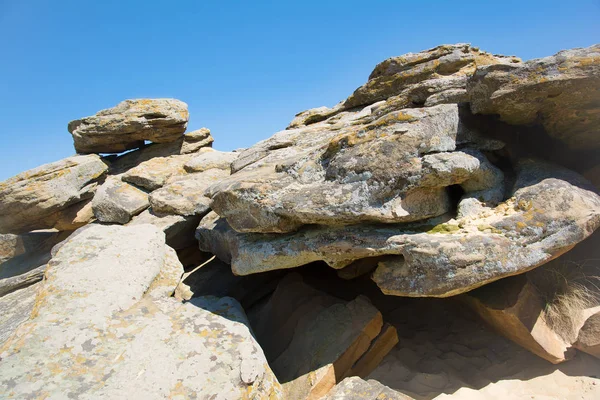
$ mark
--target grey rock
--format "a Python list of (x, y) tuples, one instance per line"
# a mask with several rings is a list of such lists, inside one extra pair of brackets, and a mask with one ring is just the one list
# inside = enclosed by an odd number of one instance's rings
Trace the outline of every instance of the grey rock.
[(600, 107), (597, 102), (600, 97), (600, 44), (589, 47), (562, 51), (553, 56), (532, 60), (518, 64), (478, 66), (477, 70), (469, 82), (468, 89), (471, 108), (474, 113), (489, 114), (497, 114), (505, 122), (516, 125), (526, 125), (541, 124), (550, 135), (566, 144), (573, 149), (596, 149), (600, 147), (600, 136), (598, 128), (600, 124)]
[[(84, 205), (83, 201), (88, 200), (93, 196), (99, 181), (104, 175), (108, 168), (106, 164), (96, 155), (86, 156), (75, 156), (41, 166), (19, 174), (5, 181), (0, 183), (0, 233), (25, 233), (30, 231), (57, 227), (62, 230), (77, 229), (77, 221), (69, 223), (69, 218), (74, 218)], [(79, 222), (84, 224), (89, 221)]]
[(166, 214), (174, 214), (186, 216), (199, 215), (204, 216), (210, 209), (210, 199), (205, 196), (208, 187), (229, 175), (229, 171), (217, 169), (211, 169), (204, 172), (191, 174), (183, 176), (178, 176), (171, 178), (165, 186), (152, 192), (149, 198), (152, 209), (156, 212)]
[(197, 130), (185, 133), (180, 153), (181, 154), (195, 153), (196, 152), (203, 148), (210, 148), (214, 140), (208, 128), (202, 128)]
[[(447, 173), (429, 176), (435, 153), (454, 152), (460, 129), (457, 105), (439, 105), (427, 108), (395, 110), (377, 118), (372, 116), (372, 107), (356, 112), (347, 112), (337, 115), (338, 120), (312, 124), (308, 127), (283, 131), (243, 152), (232, 165), (232, 176), (210, 187), (208, 194), (212, 199), (211, 208), (226, 220), (238, 232), (291, 232), (304, 225), (343, 225), (380, 222), (387, 223), (413, 222), (441, 215), (449, 211), (451, 206), (446, 187), (469, 181), (465, 188), (469, 191), (476, 191), (489, 206), (494, 206), (502, 192), (501, 174), (487, 162), (483, 154), (471, 154), (472, 167), (446, 162)], [(448, 155), (458, 162), (470, 156), (462, 153), (458, 156)], [(487, 180), (492, 170), (498, 179)]]
[(412, 397), (396, 391), (384, 385), (373, 379), (366, 381), (358, 377), (348, 377), (336, 385), (322, 400), (408, 400), (412, 400)]
[(194, 157), (184, 165), (184, 169), (188, 172), (203, 172), (213, 168), (226, 170), (230, 171), (231, 164), (236, 160), (239, 154), (232, 152), (210, 151), (212, 152), (204, 152)]
[(73, 135), (75, 149), (79, 153), (118, 153), (143, 146), (145, 140), (157, 143), (173, 142), (181, 137), (185, 131), (189, 117), (186, 103), (174, 99), (138, 99), (123, 101), (113, 108), (102, 110), (92, 116), (72, 121), (68, 125), (68, 130)]
[(18, 328), (21, 324), (28, 320), (34, 308), (37, 292), (42, 284), (38, 283), (18, 290), (1, 297), (0, 298), (0, 348)]
[(555, 258), (593, 233), (600, 224), (600, 198), (591, 185), (576, 173), (545, 163), (525, 160), (520, 165), (516, 183), (508, 199), (492, 209), (486, 208), (477, 216), (470, 215), (457, 219), (439, 218), (418, 223), (397, 225), (378, 225), (368, 224), (332, 227), (306, 227), (292, 234), (247, 234), (235, 232), (224, 219), (211, 212), (202, 220), (197, 232), (200, 250), (212, 252), (231, 265), (235, 274), (242, 275), (277, 269), (293, 268), (316, 261), (324, 261), (335, 269), (343, 268), (360, 259), (381, 256), (391, 256), (380, 262), (372, 277), (385, 294), (404, 296), (426, 296), (443, 297), (455, 295), (507, 276), (523, 273)]
[(121, 181), (120, 177), (114, 177), (110, 176), (99, 188), (92, 201), (92, 206), (94, 214), (99, 221), (103, 222), (125, 224), (130, 221), (132, 217), (140, 213), (149, 206), (148, 194), (132, 185), (125, 182)]
[[(164, 233), (149, 224), (130, 227), (93, 225), (81, 230), (56, 251), (49, 265), (47, 276), (37, 295), (35, 309), (31, 316), (4, 345), (0, 351), (0, 397), (43, 397), (51, 399), (74, 397), (82, 399), (132, 397), (152, 399), (181, 396), (191, 398), (282, 398), (280, 385), (268, 367), (262, 351), (253, 338), (242, 309), (234, 299), (209, 297), (199, 298), (184, 304), (166, 296), (173, 291), (182, 270), (173, 252), (164, 245)], [(36, 376), (35, 382), (30, 381), (32, 374)]]

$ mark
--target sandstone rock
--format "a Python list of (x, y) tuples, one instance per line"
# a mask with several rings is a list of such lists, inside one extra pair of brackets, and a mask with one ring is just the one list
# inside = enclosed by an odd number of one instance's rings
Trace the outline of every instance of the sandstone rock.
[(375, 380), (371, 380), (365, 381), (358, 377), (349, 377), (337, 384), (324, 398), (324, 400), (411, 400), (413, 398), (402, 393), (393, 390)]
[(581, 329), (577, 340), (573, 347), (578, 349), (594, 356), (600, 359), (600, 313), (596, 313), (587, 320)]
[(200, 221), (200, 216), (188, 216), (174, 215), (158, 214), (151, 209), (147, 209), (133, 218), (127, 225), (131, 225), (150, 224), (155, 226), (164, 232), (166, 237), (166, 244), (171, 247), (177, 250), (185, 248), (194, 245), (198, 245), (194, 237), (194, 232)]
[(157, 157), (143, 162), (123, 174), (122, 180), (147, 189), (151, 191), (158, 189), (163, 186), (173, 176), (185, 175), (186, 173), (183, 167), (191, 158), (187, 155), (175, 155), (167, 157)]
[(238, 153), (230, 152), (213, 151), (211, 152), (204, 152), (196, 156), (186, 163), (184, 167), (187, 172), (203, 172), (210, 169), (217, 168), (217, 169), (230, 170), (231, 163), (235, 161), (239, 155)]
[(171, 178), (165, 186), (152, 192), (149, 197), (152, 208), (155, 212), (188, 216), (197, 215), (203, 216), (210, 210), (210, 199), (204, 195), (208, 187), (229, 175), (229, 171), (217, 169), (211, 169), (204, 172)]
[(111, 108), (100, 111), (93, 116), (71, 121), (68, 125), (68, 130), (73, 136), (75, 149), (79, 153), (119, 153), (131, 149), (143, 146), (145, 140), (160, 143), (172, 142), (180, 138), (185, 131), (189, 117), (186, 103), (174, 99), (139, 99), (135, 100), (126, 100)]
[(99, 221), (103, 222), (124, 224), (130, 221), (132, 217), (138, 214), (149, 206), (148, 194), (132, 185), (125, 182), (121, 181), (120, 177), (109, 177), (99, 188), (93, 199), (92, 204), (94, 214)]
[(194, 153), (203, 148), (211, 146), (214, 140), (208, 128), (201, 128), (201, 129), (189, 132), (184, 135), (184, 140), (181, 149), (180, 154)]
[(200, 249), (212, 252), (224, 261), (230, 263), (235, 274), (244, 275), (271, 270), (297, 267), (316, 261), (324, 261), (335, 269), (343, 268), (360, 259), (381, 256), (391, 256), (378, 263), (373, 279), (386, 294), (405, 296), (428, 296), (445, 297), (465, 292), (504, 277), (523, 273), (547, 262), (565, 252), (590, 235), (600, 224), (600, 198), (591, 185), (575, 173), (546, 163), (524, 160), (520, 165), (516, 183), (508, 199), (493, 209), (486, 209), (476, 216), (471, 215), (458, 219), (436, 219), (409, 225), (376, 225), (370, 224), (336, 227), (306, 227), (295, 233), (282, 235), (246, 234), (234, 231), (225, 220), (212, 213), (203, 219), (197, 231)]
[(463, 298), (485, 322), (501, 334), (535, 354), (555, 364), (560, 363), (573, 357), (574, 353), (569, 344), (562, 338), (546, 323), (543, 313), (546, 303), (537, 290), (527, 279), (526, 275), (520, 275), (512, 278), (499, 281), (468, 293)]
[(474, 150), (455, 152), (457, 136), (461, 130), (457, 105), (441, 105), (427, 108), (396, 110), (374, 118), (370, 109), (339, 114), (339, 120), (317, 123), (305, 128), (285, 130), (241, 153), (232, 166), (233, 175), (212, 186), (207, 193), (212, 199), (211, 208), (226, 220), (238, 232), (291, 232), (307, 224), (342, 225), (373, 222), (394, 223), (417, 221), (444, 214), (452, 208), (446, 187), (453, 185), (462, 185), (468, 196), (480, 197), (487, 206), (494, 206), (503, 194), (502, 174), (488, 162), (484, 155)]
[(348, 303), (316, 290), (303, 283), (299, 275), (289, 274), (280, 283), (267, 304), (250, 318), (259, 342), (263, 345), (266, 356), (283, 386), (287, 399), (318, 399), (323, 396), (350, 371), (352, 367), (367, 351), (382, 329), (382, 316), (371, 304), (367, 298), (360, 296)]
[[(33, 314), (0, 349), (0, 396), (9, 398), (36, 397), (56, 398), (75, 397), (82, 399), (132, 397), (155, 399), (180, 396), (190, 398), (282, 398), (280, 385), (271, 372), (260, 348), (254, 340), (241, 307), (233, 299), (197, 298), (185, 305), (165, 296), (172, 291), (181, 267), (164, 243), (164, 234), (150, 224), (129, 227), (93, 225), (81, 230), (56, 251), (36, 299)], [(33, 373), (37, 377), (34, 384), (30, 379)]]
[(38, 283), (32, 285), (15, 291), (4, 296), (0, 297), (0, 346), (13, 334), (22, 323), (28, 320), (33, 309), (37, 292), (42, 283)]
[(600, 137), (598, 129), (600, 122), (600, 107), (597, 100), (600, 96), (600, 44), (586, 48), (561, 51), (555, 55), (518, 64), (478, 66), (477, 70), (469, 83), (468, 90), (473, 113), (498, 114), (502, 120), (511, 124), (541, 124), (550, 135), (562, 141), (573, 149), (588, 149), (600, 147)]
[[(403, 97), (408, 97), (404, 102), (439, 104), (443, 102), (457, 103), (467, 98), (465, 89), (467, 78), (472, 75), (477, 67), (485, 65), (506, 65), (519, 64), (521, 60), (515, 57), (496, 56), (482, 51), (467, 44), (441, 45), (432, 49), (417, 53), (409, 53), (402, 56), (388, 59), (377, 65), (371, 74), (367, 83), (356, 90), (344, 103), (345, 109), (374, 103), (394, 96)], [(408, 91), (412, 91), (411, 95), (404, 94)], [(435, 95), (436, 100), (432, 99)]]
[(92, 197), (98, 183), (108, 168), (97, 155), (70, 157), (56, 162), (50, 163), (22, 173), (0, 183), (0, 233), (23, 233), (34, 230), (52, 228), (58, 223), (61, 228), (65, 228), (65, 214), (73, 219), (73, 211), (70, 206), (76, 207), (76, 211), (82, 208), (81, 202)]

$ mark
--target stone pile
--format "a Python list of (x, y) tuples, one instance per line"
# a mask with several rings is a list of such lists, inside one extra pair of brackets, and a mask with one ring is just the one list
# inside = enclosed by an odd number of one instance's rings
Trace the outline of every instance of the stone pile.
[(394, 327), (368, 297), (369, 292), (344, 296), (303, 277), (311, 271), (336, 270), (338, 280), (353, 285), (373, 285), (387, 296), (456, 298), (471, 307), (490, 327), (552, 364), (565, 362), (579, 351), (600, 357), (600, 291), (591, 283), (600, 273), (597, 267), (585, 268), (585, 280), (563, 284), (547, 279), (567, 265), (597, 256), (597, 234), (587, 240), (600, 225), (600, 198), (597, 185), (600, 114), (600, 46), (562, 51), (553, 56), (524, 62), (517, 58), (490, 54), (467, 44), (456, 44), (391, 58), (376, 66), (366, 83), (333, 108), (321, 107), (298, 113), (287, 128), (243, 151), (223, 152), (212, 149), (213, 138), (207, 128), (186, 133), (189, 116), (186, 103), (173, 99), (133, 99), (68, 124), (77, 155), (27, 171), (0, 183), (0, 398), (68, 398), (365, 399), (409, 397), (368, 378), (389, 352), (403, 346)]

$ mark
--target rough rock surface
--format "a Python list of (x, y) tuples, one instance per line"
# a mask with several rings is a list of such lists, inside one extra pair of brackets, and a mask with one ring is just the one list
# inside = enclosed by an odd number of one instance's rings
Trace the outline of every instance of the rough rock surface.
[(69, 215), (72, 211), (70, 207), (81, 209), (81, 202), (90, 199), (93, 195), (98, 182), (109, 168), (97, 155), (75, 156), (41, 166), (19, 174), (7, 180), (0, 183), (0, 233), (25, 233), (33, 230), (53, 228), (62, 220), (61, 228), (75, 229), (79, 226), (71, 226), (65, 227), (65, 214)]
[[(128, 227), (95, 225), (81, 230), (57, 250), (49, 266), (46, 280), (38, 293), (32, 315), (0, 349), (0, 396), (4, 398), (40, 397), (51, 398), (75, 397), (80, 398), (115, 398), (127, 393), (149, 399), (181, 396), (207, 398), (214, 396), (225, 398), (282, 398), (279, 384), (271, 372), (259, 346), (255, 343), (242, 310), (233, 299), (201, 298), (182, 304), (166, 296), (172, 293), (182, 271), (174, 252), (165, 246), (163, 233), (151, 225)], [(30, 380), (32, 374), (36, 376), (35, 383)]]
[(119, 153), (131, 149), (143, 146), (145, 140), (157, 143), (163, 143), (175, 141), (181, 137), (185, 131), (189, 117), (186, 103), (173, 99), (138, 99), (136, 100), (125, 100), (113, 108), (102, 110), (92, 116), (72, 121), (68, 125), (68, 130), (73, 135), (75, 150), (79, 153)]
[(334, 387), (324, 398), (324, 400), (411, 400), (411, 397), (399, 392), (395, 391), (388, 387), (374, 380), (370, 380), (366, 381), (358, 377), (348, 377)]
[(236, 160), (240, 153), (230, 152), (213, 151), (211, 152), (204, 152), (194, 157), (184, 165), (185, 170), (189, 172), (203, 172), (210, 169), (216, 168), (218, 169), (229, 170), (232, 163)]
[(413, 225), (359, 225), (340, 227), (306, 227), (298, 232), (284, 235), (245, 234), (234, 231), (225, 220), (212, 213), (203, 219), (196, 233), (202, 251), (211, 251), (226, 262), (231, 263), (234, 273), (241, 275), (277, 269), (291, 268), (322, 260), (334, 268), (342, 268), (359, 259), (389, 255), (396, 255), (379, 262), (373, 278), (386, 294), (406, 296), (451, 296), (470, 290), (503, 277), (525, 272), (557, 257), (591, 234), (600, 224), (600, 198), (593, 187), (577, 174), (553, 165), (528, 160), (521, 163), (515, 185), (508, 199), (493, 209), (485, 209), (478, 214), (445, 221), (435, 220)]
[(180, 154), (194, 153), (203, 148), (211, 146), (215, 139), (211, 135), (209, 128), (202, 128), (197, 130), (185, 133), (181, 149)]
[(504, 336), (544, 359), (557, 364), (573, 357), (574, 353), (569, 344), (554, 331), (545, 321), (543, 312), (547, 304), (533, 284), (529, 283), (525, 274), (509, 279), (501, 280), (466, 294), (463, 298), (484, 321)]
[(349, 373), (353, 365), (363, 357), (374, 355), (367, 351), (382, 330), (382, 316), (366, 297), (358, 297), (348, 303), (312, 288), (304, 283), (299, 275), (289, 274), (279, 284), (275, 292), (266, 304), (250, 318), (258, 338), (273, 369), (283, 386), (287, 399), (293, 400), (308, 399), (318, 399), (325, 395), (332, 387)]
[[(451, 204), (446, 187), (461, 184), (467, 196), (476, 197), (489, 206), (494, 206), (503, 196), (501, 172), (491, 165), (483, 154), (475, 150), (455, 152), (457, 140), (464, 129), (459, 123), (459, 111), (457, 105), (449, 104), (417, 109), (393, 110), (380, 115), (373, 105), (359, 111), (338, 114), (336, 120), (317, 123), (304, 128), (283, 131), (243, 152), (232, 165), (232, 175), (210, 188), (208, 194), (212, 199), (211, 208), (227, 220), (234, 229), (240, 232), (291, 232), (306, 224), (343, 225), (372, 222), (395, 223), (416, 221), (438, 216), (450, 211)], [(490, 179), (494, 174), (500, 177)]]
[(550, 135), (562, 141), (574, 149), (600, 148), (600, 105), (598, 101), (600, 97), (600, 45), (596, 45), (586, 48), (561, 51), (553, 56), (528, 61), (524, 63), (491, 65), (479, 67), (468, 85), (469, 99), (473, 113), (496, 114), (504, 121), (515, 125), (541, 124)]
[(148, 194), (134, 186), (122, 181), (119, 177), (109, 177), (98, 189), (92, 201), (92, 206), (94, 214), (98, 220), (102, 222), (126, 224), (134, 216), (146, 209), (149, 205)]
[(600, 359), (600, 313), (596, 313), (587, 320), (581, 329), (577, 340), (573, 347), (590, 354)]
[(0, 346), (13, 334), (22, 323), (28, 320), (33, 309), (37, 292), (42, 283), (37, 283), (32, 285), (15, 291), (4, 296), (0, 297)]
[(149, 197), (152, 208), (155, 212), (170, 214), (174, 214), (186, 216), (197, 215), (204, 216), (210, 209), (210, 199), (205, 195), (208, 188), (213, 184), (225, 178), (229, 175), (229, 171), (220, 169), (211, 169), (206, 171), (182, 176), (177, 176), (169, 179), (167, 184), (161, 188), (152, 192)]
[(166, 157), (157, 157), (143, 162), (123, 174), (122, 180), (150, 190), (150, 191), (158, 189), (164, 185), (172, 176), (186, 175), (186, 172), (183, 167), (191, 158), (191, 155), (174, 155)]

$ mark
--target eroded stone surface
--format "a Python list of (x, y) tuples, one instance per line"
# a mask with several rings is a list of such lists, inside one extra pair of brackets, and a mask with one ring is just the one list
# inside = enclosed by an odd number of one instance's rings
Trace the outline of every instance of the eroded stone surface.
[[(184, 304), (166, 296), (171, 293), (183, 269), (172, 251), (166, 248), (163, 234), (158, 228), (148, 225), (127, 227), (94, 225), (79, 231), (56, 251), (47, 271), (47, 277), (38, 293), (32, 315), (0, 349), (0, 395), (4, 398), (41, 397), (50, 398), (75, 397), (83, 399), (120, 397), (126, 393), (149, 399), (159, 399), (176, 396), (207, 398), (214, 396), (225, 398), (282, 398), (280, 385), (271, 372), (261, 350), (252, 337), (243, 310), (233, 299), (209, 297), (199, 298)], [(33, 373), (37, 377), (34, 383), (29, 379)]]
[(577, 174), (553, 165), (530, 160), (521, 162), (516, 183), (508, 199), (493, 209), (485, 209), (478, 214), (455, 219), (435, 219), (412, 225), (379, 225), (367, 224), (339, 227), (306, 227), (295, 233), (282, 235), (272, 234), (245, 234), (234, 231), (225, 220), (212, 212), (203, 219), (197, 231), (200, 249), (210, 251), (231, 264), (234, 273), (241, 275), (277, 269), (293, 268), (316, 261), (324, 261), (334, 268), (342, 268), (359, 259), (388, 255), (385, 260), (379, 262), (372, 278), (386, 294), (405, 296), (450, 296), (470, 290), (503, 277), (522, 273), (545, 263), (565, 252), (593, 233), (600, 223), (600, 198), (591, 185)]
[(68, 130), (73, 135), (75, 149), (79, 153), (119, 153), (131, 149), (143, 146), (145, 140), (160, 143), (172, 142), (180, 138), (185, 131), (189, 117), (186, 103), (173, 99), (136, 99), (123, 101), (113, 108), (102, 110), (92, 116), (72, 121), (68, 125)]
[(92, 201), (92, 206), (94, 214), (99, 221), (124, 224), (130, 221), (132, 217), (140, 213), (149, 206), (148, 194), (134, 186), (122, 181), (119, 176), (115, 177), (109, 177), (99, 188)]
[(212, 199), (211, 208), (227, 220), (234, 229), (240, 232), (291, 232), (306, 224), (343, 225), (373, 222), (394, 223), (417, 221), (444, 214), (450, 210), (451, 205), (446, 188), (452, 185), (462, 185), (467, 194), (478, 197), (488, 206), (494, 206), (502, 196), (502, 174), (489, 163), (484, 155), (474, 150), (455, 153), (457, 138), (466, 129), (460, 125), (457, 105), (449, 104), (425, 108), (394, 110), (379, 116), (371, 105), (360, 111), (337, 114), (334, 121), (329, 120), (302, 128), (283, 131), (241, 153), (232, 165), (232, 175), (210, 188), (208, 194)]
[(207, 189), (213, 184), (225, 178), (229, 175), (229, 171), (220, 169), (211, 169), (206, 171), (182, 176), (178, 176), (171, 178), (165, 186), (151, 193), (149, 199), (153, 210), (160, 213), (181, 215), (186, 216), (198, 215), (203, 216), (210, 210), (210, 200), (206, 195)]
[(358, 377), (349, 377), (337, 384), (327, 395), (323, 400), (408, 400), (412, 400), (412, 397), (396, 391), (374, 380), (370, 380), (366, 381)]
[(600, 359), (600, 312), (590, 316), (581, 329), (574, 347), (578, 349), (594, 356)]
[(524, 63), (478, 66), (477, 70), (468, 85), (469, 99), (473, 113), (496, 114), (504, 121), (514, 125), (541, 124), (549, 134), (565, 143), (573, 149), (600, 148), (600, 134), (598, 128), (600, 124), (600, 105), (597, 101), (600, 97), (600, 45), (595, 45), (587, 48), (562, 51), (553, 56), (528, 61)]
[(5, 181), (0, 183), (0, 233), (25, 233), (33, 230), (54, 228), (60, 220), (59, 226), (63, 229), (72, 229), (77, 228), (67, 223), (66, 213), (72, 218), (73, 211), (70, 207), (76, 207), (78, 212), (84, 204), (76, 204), (90, 199), (94, 194), (98, 182), (109, 168), (97, 155), (75, 156), (41, 166), (19, 174)]
[(184, 165), (185, 170), (189, 172), (202, 172), (214, 168), (226, 170), (230, 170), (231, 163), (237, 159), (239, 153), (231, 152), (211, 151), (213, 152), (204, 152), (194, 157)]
[(196, 228), (200, 220), (200, 216), (187, 216), (163, 214), (157, 213), (148, 208), (138, 215), (132, 218), (128, 225), (152, 224), (164, 232), (166, 237), (166, 244), (171, 247), (177, 250), (185, 248), (197, 244), (194, 234)]

